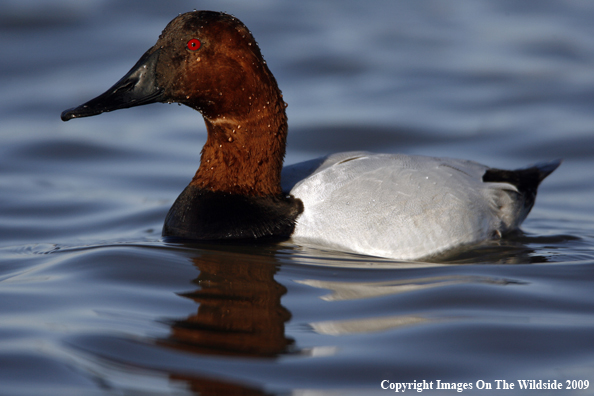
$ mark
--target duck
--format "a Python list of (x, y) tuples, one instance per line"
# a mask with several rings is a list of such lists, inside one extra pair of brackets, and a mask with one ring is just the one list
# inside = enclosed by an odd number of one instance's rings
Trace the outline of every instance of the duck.
[(285, 102), (276, 80), (265, 61), (258, 45), (248, 28), (234, 15), (213, 11), (193, 11), (176, 16), (164, 29), (154, 46), (147, 50), (129, 72), (104, 93), (79, 106), (63, 111), (60, 117), (63, 121), (96, 115), (116, 110), (155, 103), (180, 103), (201, 112), (207, 131), (207, 138), (201, 152), (199, 168), (188, 185), (174, 202), (165, 218), (162, 235), (166, 240), (289, 240), (298, 245), (398, 260), (419, 260), (500, 238), (518, 229), (534, 205), (538, 185), (561, 164), (560, 159), (517, 170), (501, 170), (467, 160), (398, 154), (375, 154), (361, 151), (334, 154), (283, 167), (288, 127)]

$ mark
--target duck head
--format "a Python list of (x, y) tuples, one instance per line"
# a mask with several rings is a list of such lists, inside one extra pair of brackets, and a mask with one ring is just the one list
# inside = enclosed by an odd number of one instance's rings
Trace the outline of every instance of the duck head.
[[(160, 36), (156, 44), (146, 52), (127, 74), (103, 94), (77, 107), (64, 111), (61, 116), (63, 122), (75, 118), (93, 116), (106, 112), (158, 102), (170, 103), (175, 102), (185, 104), (199, 111), (208, 119), (216, 119), (220, 113), (226, 114), (241, 111), (239, 104), (246, 98), (248, 103), (252, 92), (261, 82), (262, 74), (273, 77), (267, 68), (257, 44), (246, 26), (235, 17), (223, 13), (207, 11), (196, 11), (180, 15), (169, 23)], [(263, 81), (268, 84), (272, 81)]]
[(106, 112), (158, 102), (167, 103), (177, 102), (198, 110), (202, 115), (206, 124), (208, 137), (202, 152), (200, 166), (191, 184), (199, 188), (230, 193), (258, 196), (280, 195), (280, 174), (285, 150), (287, 127), (284, 101), (275, 79), (264, 61), (258, 45), (245, 25), (235, 17), (223, 13), (207, 11), (195, 11), (178, 16), (167, 25), (154, 46), (147, 51), (127, 74), (103, 94), (77, 107), (64, 111), (61, 116), (63, 121), (96, 115)]

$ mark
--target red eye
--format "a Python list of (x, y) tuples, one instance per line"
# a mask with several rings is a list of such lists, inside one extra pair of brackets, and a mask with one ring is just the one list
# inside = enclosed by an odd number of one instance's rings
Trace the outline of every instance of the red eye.
[(187, 48), (192, 51), (195, 51), (199, 49), (201, 45), (201, 42), (197, 39), (190, 39), (187, 44)]

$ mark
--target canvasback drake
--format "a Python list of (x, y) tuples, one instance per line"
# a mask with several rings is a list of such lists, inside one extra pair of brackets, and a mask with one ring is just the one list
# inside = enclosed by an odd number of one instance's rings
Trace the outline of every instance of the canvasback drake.
[(359, 152), (341, 153), (282, 168), (288, 125), (282, 94), (252, 35), (242, 22), (229, 14), (207, 11), (195, 11), (179, 15), (167, 25), (155, 45), (146, 52), (128, 73), (106, 92), (80, 106), (64, 111), (61, 116), (63, 121), (156, 102), (178, 102), (199, 111), (203, 116), (208, 135), (195, 176), (170, 209), (163, 228), (163, 237), (205, 240), (255, 238), (292, 238), (296, 243), (400, 260), (415, 260), (438, 254), (453, 248), (499, 237), (518, 228), (533, 206), (539, 183), (559, 166), (559, 160), (515, 171), (494, 169), (471, 161), (445, 158)]

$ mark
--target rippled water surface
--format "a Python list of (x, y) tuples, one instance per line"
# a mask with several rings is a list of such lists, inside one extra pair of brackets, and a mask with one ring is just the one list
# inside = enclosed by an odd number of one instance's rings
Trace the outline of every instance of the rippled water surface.
[[(537, 394), (520, 388), (516, 380), (571, 381), (592, 381), (589, 389), (553, 391), (549, 394), (594, 394), (594, 23), (593, 1), (490, 1), (482, 0), (424, 1), (190, 1), (11, 0), (0, 3), (0, 346), (0, 395), (224, 395), (293, 394), (297, 395), (388, 394), (380, 387), (391, 382), (433, 382), (432, 394), (457, 394), (456, 390), (436, 391), (437, 381), (471, 384), (465, 394), (486, 394), (476, 386), (514, 383), (516, 387), (500, 394)], [(233, 12), (251, 28), (287, 100), (290, 129), (287, 164), (338, 151), (361, 150), (461, 157), (504, 168), (518, 168), (542, 160), (564, 158), (562, 166), (543, 183), (534, 209), (519, 234), (426, 262), (407, 263), (305, 248), (292, 244), (174, 244), (161, 241), (160, 230), (167, 210), (194, 174), (207, 133), (198, 113), (183, 107), (158, 104), (62, 123), (59, 112), (100, 94), (120, 78), (155, 41), (168, 20), (195, 7)]]

